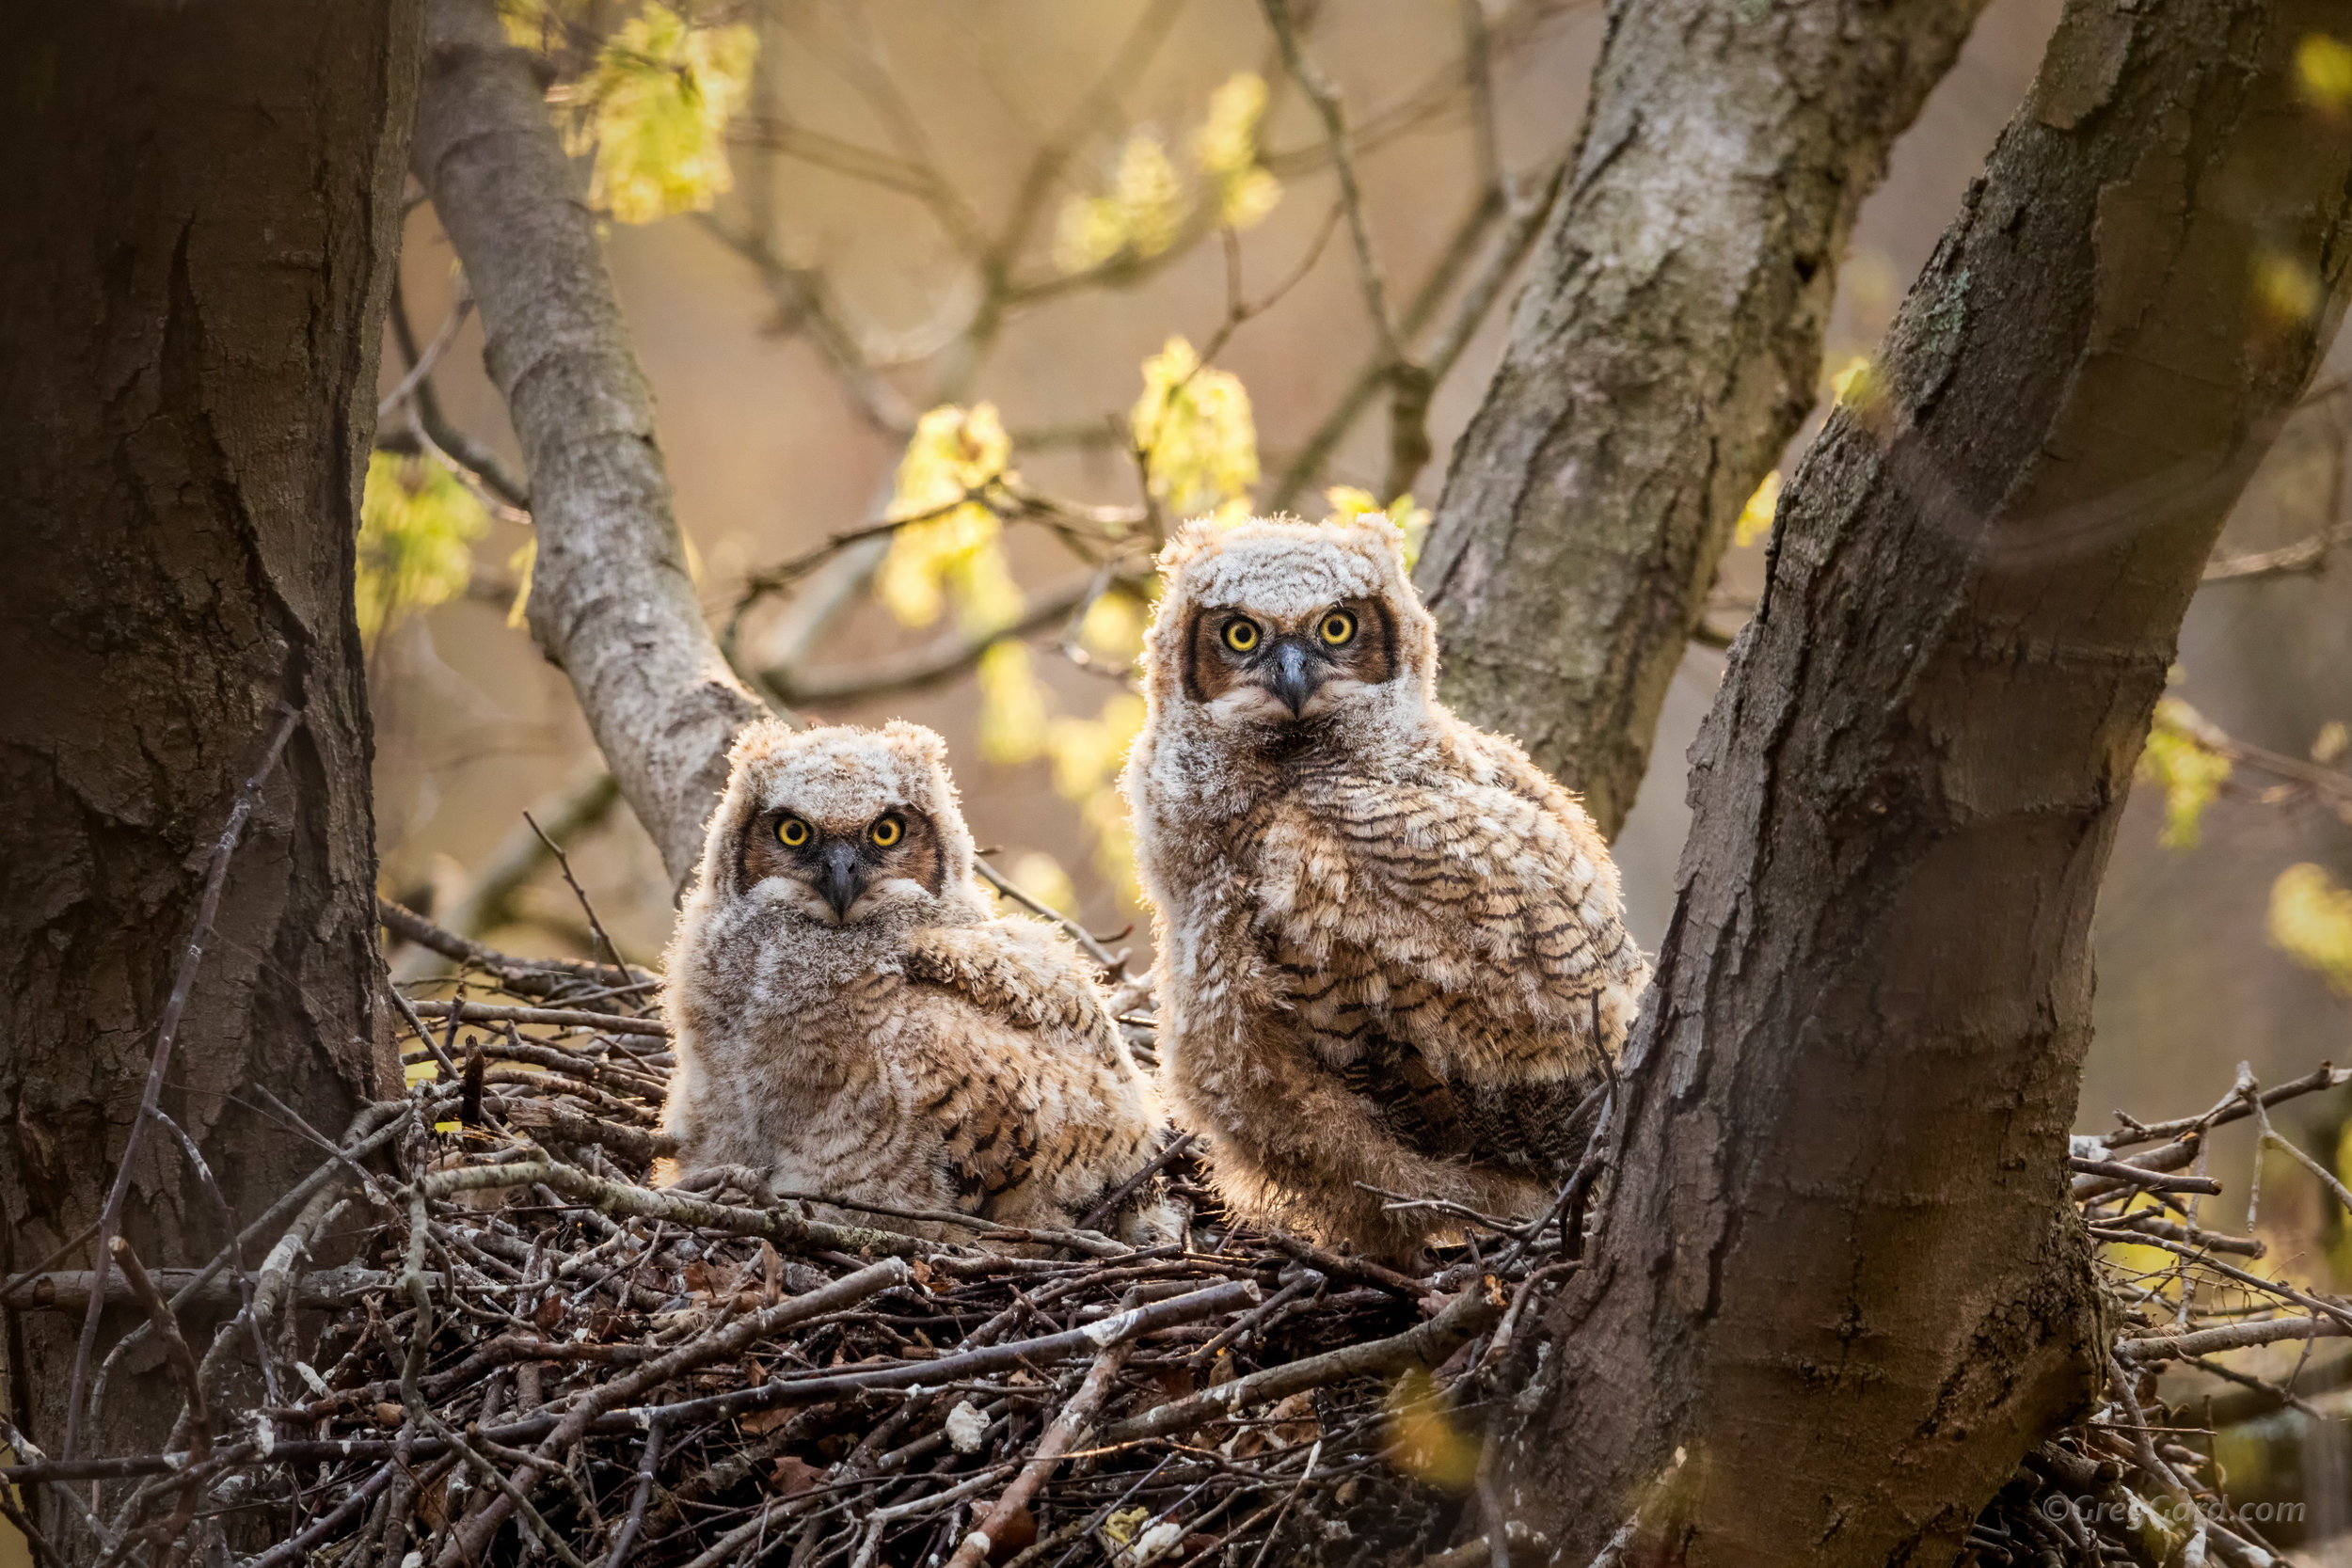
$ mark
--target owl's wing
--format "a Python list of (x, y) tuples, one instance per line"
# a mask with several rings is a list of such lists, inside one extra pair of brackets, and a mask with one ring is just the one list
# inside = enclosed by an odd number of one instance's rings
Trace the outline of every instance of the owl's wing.
[(1439, 1078), (1465, 1082), (1571, 1076), (1587, 1083), (1622, 1040), (1648, 971), (1621, 920), (1613, 868), (1589, 821), (1493, 778), (1450, 777), (1428, 784), (1343, 783), (1315, 800), (1282, 800), (1254, 824), (1263, 904), (1258, 925), (1305, 1021), (1338, 1042), (1356, 1042), (1374, 1025), (1422, 1053)]
[[(942, 1103), (935, 1114), (949, 1128), (950, 1170), (969, 1212), (998, 1218), (998, 1201), (1035, 1177), (1042, 1193), (1058, 1189), (1075, 1172), (1099, 1172), (1136, 1132), (1130, 1118), (1108, 1114), (1106, 1107), (1142, 1090), (1142, 1078), (1099, 990), (1090, 965), (1065, 938), (1036, 921), (1008, 919), (973, 927), (933, 928), (912, 934), (902, 963), (908, 978), (940, 992), (949, 1010), (942, 1026), (955, 1032), (953, 1057), (971, 1064), (963, 1072), (972, 1088)], [(1041, 1151), (1040, 1121), (1051, 1122), (1051, 1147)], [(1158, 1134), (1155, 1116), (1143, 1142), (1147, 1149)]]
[(1348, 1090), (1370, 1103), (1375, 1119), (1402, 1145), (1429, 1159), (1512, 1168), (1541, 1177), (1570, 1167), (1581, 1154), (1597, 1113), (1599, 1097), (1589, 1084), (1568, 1077), (1480, 1085), (1440, 1076), (1412, 1044), (1375, 1033), (1359, 1041), (1358, 1053), (1340, 1070)]
[(912, 933), (903, 961), (908, 977), (945, 989), (1011, 1028), (1036, 1033), (1052, 1048), (1072, 1050), (1089, 1059), (1129, 1061), (1114, 1019), (1107, 1010), (1089, 964), (1068, 940), (1037, 920), (996, 920), (979, 926), (929, 928)]

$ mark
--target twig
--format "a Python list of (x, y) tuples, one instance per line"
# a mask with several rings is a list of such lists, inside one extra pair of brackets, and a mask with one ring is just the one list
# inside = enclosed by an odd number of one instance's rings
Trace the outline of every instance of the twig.
[(758, 681), (780, 701), (794, 705), (858, 701), (930, 689), (961, 674), (999, 643), (1030, 636), (1069, 615), (1087, 594), (1086, 583), (1068, 584), (1041, 595), (1016, 621), (984, 633), (953, 632), (907, 652), (858, 663), (804, 670), (783, 664), (754, 672)]
[(948, 1559), (945, 1568), (977, 1568), (992, 1550), (993, 1539), (1031, 1499), (1066, 1453), (1090, 1429), (1132, 1349), (1133, 1340), (1122, 1340), (1106, 1346), (1097, 1355), (1075, 1394), (1043, 1433), (1028, 1463)]
[(2214, 557), (2204, 568), (2201, 580), (2205, 583), (2248, 582), (2284, 576), (2315, 575), (2326, 570), (2329, 554), (2336, 546), (2352, 541), (2352, 521), (2328, 527), (2303, 539), (2274, 549)]
[(522, 815), (525, 822), (541, 840), (555, 862), (563, 879), (573, 894), (601, 950), (610, 955), (621, 983), (625, 985), (639, 977), (625, 961), (604, 927), (585, 892), (573, 874), (566, 853), (560, 844), (541, 828), (527, 809)]
[(453, 1019), (461, 1022), (536, 1024), (665, 1039), (671, 1035), (669, 1025), (660, 1019), (631, 1017), (572, 1009), (528, 1007), (469, 1002), (421, 1001), (411, 1004), (419, 1017), (430, 1019)]
[(198, 1365), (170, 1306), (164, 1299), (125, 1237), (112, 1236), (108, 1251), (147, 1314), (149, 1322), (163, 1343), (167, 1360), (180, 1385), (186, 1404), (190, 1445), (176, 1510), (152, 1538), (158, 1545), (177, 1541), (193, 1517), (202, 1484), (195, 1470), (210, 1458), (213, 1447), (212, 1417)]
[(1008, 879), (983, 858), (976, 856), (973, 864), (977, 874), (1000, 894), (1058, 927), (1103, 969), (1107, 977), (1115, 982), (1123, 972), (1123, 960), (1113, 954), (1080, 925), (1021, 890)]
[(2136, 1363), (2181, 1359), (2290, 1340), (2352, 1336), (2352, 1326), (2331, 1317), (2298, 1317), (2231, 1324), (2182, 1334), (2121, 1339), (2115, 1347), (2118, 1354)]
[(2219, 1195), (2223, 1189), (2219, 1182), (2210, 1178), (2164, 1174), (2122, 1162), (2069, 1157), (2069, 1169), (2077, 1174), (2103, 1177), (2116, 1183), (2162, 1192), (2191, 1193), (2211, 1196)]
[(1291, 14), (1289, 0), (1262, 0), (1263, 8), (1279, 45), (1287, 68), (1315, 107), (1322, 122), (1357, 258), (1359, 286), (1383, 348), (1391, 364), (1405, 361), (1406, 348), (1387, 304), (1384, 274), (1372, 241), (1356, 170), (1354, 151), (1339, 93), (1305, 54)]
[(664, 1431), (662, 1424), (657, 1420), (649, 1423), (628, 1511), (603, 1568), (624, 1568), (641, 1531), (659, 1471)]
[[(533, 828), (520, 824), (502, 836), (441, 923), (459, 938), (478, 937), (505, 923), (517, 892), (548, 862), (545, 841)], [(600, 767), (532, 807), (548, 837), (569, 847), (605, 820), (619, 799), (618, 784), (610, 771)], [(421, 972), (405, 962), (394, 966), (395, 979), (416, 979)]]
[(421, 355), (414, 357), (401, 382), (379, 402), (376, 416), (379, 422), (388, 421), (417, 391), (455, 340), (474, 303), (470, 291), (466, 287), (461, 274), (457, 286), (456, 296), (441, 328)]
[(1107, 1194), (1079, 1218), (1076, 1228), (1083, 1230), (1091, 1228), (1118, 1211), (1125, 1201), (1168, 1164), (1183, 1155), (1197, 1140), (1199, 1134), (1187, 1132), (1179, 1133), (1168, 1141), (1152, 1159)]
[[(281, 705), (281, 715), (258, 766), (242, 785), (212, 855), (193, 930), (157, 1026), (157, 1037), (137, 1114), (134, 1119), (99, 1221), (98, 1268), (103, 1275), (119, 1227), (142, 1135), (159, 1099), (180, 1024), (220, 904), (230, 861), (266, 781), (300, 718), (297, 710)], [(83, 1392), (99, 1327), (103, 1291), (94, 1291), (84, 1320), (70, 1378), (61, 1459), (75, 1457), (80, 1429)]]
[[(589, 979), (600, 982), (607, 978), (608, 965), (556, 958), (527, 958), (506, 954), (455, 931), (441, 927), (400, 904), (378, 895), (375, 902), (377, 919), (394, 937), (495, 976), (505, 990), (526, 995), (546, 995), (562, 988), (567, 979)], [(660, 980), (651, 971), (631, 970), (631, 983), (645, 984)], [(544, 847), (546, 839), (533, 837)]]
[(1391, 1372), (1414, 1365), (1435, 1370), (1464, 1343), (1494, 1324), (1503, 1309), (1475, 1284), (1465, 1290), (1436, 1317), (1391, 1338), (1352, 1346), (1255, 1372), (1169, 1403), (1108, 1428), (1100, 1440), (1108, 1446), (1182, 1432), (1246, 1406), (1274, 1402), (1301, 1391), (1356, 1376)]

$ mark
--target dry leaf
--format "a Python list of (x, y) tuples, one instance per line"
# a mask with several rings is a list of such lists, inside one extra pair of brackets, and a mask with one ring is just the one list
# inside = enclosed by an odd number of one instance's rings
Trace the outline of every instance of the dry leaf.
[(801, 1495), (822, 1483), (826, 1477), (826, 1470), (794, 1456), (787, 1455), (771, 1461), (768, 1467), (769, 1480), (775, 1495), (787, 1498)]

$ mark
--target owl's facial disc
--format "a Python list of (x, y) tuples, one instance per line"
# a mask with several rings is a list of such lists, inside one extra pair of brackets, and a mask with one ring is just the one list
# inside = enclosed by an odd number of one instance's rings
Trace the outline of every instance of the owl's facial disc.
[(1375, 600), (1336, 603), (1304, 615), (1273, 616), (1236, 607), (1204, 609), (1197, 613), (1185, 645), (1184, 684), (1187, 694), (1219, 722), (1285, 725), (1327, 714), (1360, 691), (1391, 681), (1398, 672), (1393, 621), (1384, 604)]
[(871, 919), (889, 909), (930, 902), (941, 895), (945, 868), (937, 829), (928, 815), (907, 807), (892, 807), (864, 821), (817, 819), (782, 807), (755, 815), (740, 848), (745, 891), (773, 880), (781, 882), (784, 900), (807, 917), (827, 925), (847, 926)]

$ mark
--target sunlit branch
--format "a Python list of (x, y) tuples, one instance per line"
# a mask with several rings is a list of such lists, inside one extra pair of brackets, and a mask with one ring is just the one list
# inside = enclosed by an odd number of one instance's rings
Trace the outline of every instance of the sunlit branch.
[(2218, 556), (2208, 562), (2201, 578), (2202, 583), (2245, 582), (2287, 576), (2315, 575), (2326, 570), (2330, 553), (2337, 545), (2352, 543), (2352, 521), (2337, 524), (2287, 546), (2270, 550)]
[[(1557, 197), (1562, 161), (1553, 160), (1534, 182), (1535, 196), (1515, 211), (1500, 187), (1484, 192), (1465, 216), (1405, 310), (1400, 325), (1409, 341), (1425, 327), (1477, 254), (1487, 230), (1508, 213), (1511, 221), (1434, 349), (1431, 359), (1448, 371), (1500, 298), (1504, 284), (1530, 249)], [(1392, 363), (1377, 352), (1361, 365), (1324, 420), (1285, 466), (1264, 503), (1267, 511), (1288, 511), (1315, 481), (1336, 449), (1392, 373)]]

